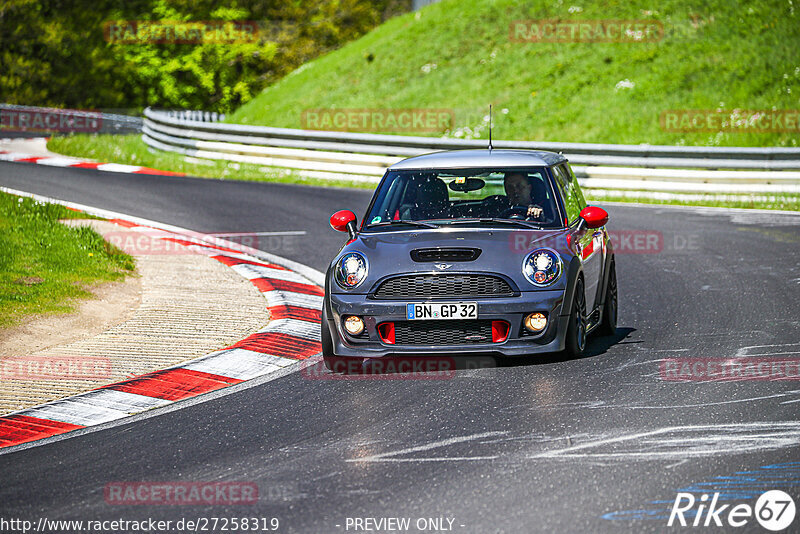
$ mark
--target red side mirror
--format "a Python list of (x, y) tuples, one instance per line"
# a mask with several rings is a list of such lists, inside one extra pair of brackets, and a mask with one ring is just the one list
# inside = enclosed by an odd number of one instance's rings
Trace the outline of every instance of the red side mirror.
[(607, 224), (609, 217), (608, 213), (602, 208), (595, 206), (588, 206), (580, 212), (580, 216), (586, 223), (589, 228), (598, 228)]
[(352, 222), (353, 230), (355, 226), (356, 216), (351, 210), (340, 210), (333, 214), (330, 219), (330, 224), (334, 230), (345, 232), (350, 232), (351, 230), (349, 226)]

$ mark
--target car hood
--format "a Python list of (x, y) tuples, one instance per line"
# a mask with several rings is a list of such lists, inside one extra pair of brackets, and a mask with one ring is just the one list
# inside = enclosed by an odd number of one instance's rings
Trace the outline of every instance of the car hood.
[[(377, 281), (392, 275), (404, 273), (428, 273), (477, 272), (502, 274), (511, 279), (523, 291), (537, 290), (523, 276), (521, 270), (523, 260), (528, 253), (539, 248), (550, 248), (561, 254), (566, 268), (571, 253), (567, 243), (568, 229), (550, 230), (481, 228), (457, 229), (444, 227), (439, 229), (399, 230), (376, 233), (362, 233), (344, 247), (334, 260), (334, 264), (344, 254), (355, 251), (362, 253), (367, 259), (369, 267), (367, 278), (356, 291), (343, 291), (334, 283), (330, 286), (334, 293), (368, 293)], [(473, 248), (482, 251), (476, 260), (469, 261), (440, 260), (419, 262), (411, 258), (412, 250), (432, 248)]]

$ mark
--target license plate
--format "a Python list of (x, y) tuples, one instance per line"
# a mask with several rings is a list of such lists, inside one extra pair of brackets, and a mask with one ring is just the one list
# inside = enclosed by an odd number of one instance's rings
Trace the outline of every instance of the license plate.
[(411, 320), (470, 319), (478, 319), (478, 306), (477, 302), (453, 302), (449, 303), (407, 303), (407, 319)]

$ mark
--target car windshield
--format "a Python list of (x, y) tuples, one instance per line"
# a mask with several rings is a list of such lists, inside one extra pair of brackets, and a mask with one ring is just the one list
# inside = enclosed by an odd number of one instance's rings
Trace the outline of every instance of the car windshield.
[(371, 208), (364, 221), (364, 229), (376, 229), (420, 227), (420, 222), (438, 225), (456, 224), (465, 225), (527, 226), (534, 228), (553, 228), (562, 226), (554, 194), (544, 166), (533, 168), (436, 170), (414, 171), (391, 171), (380, 185)]

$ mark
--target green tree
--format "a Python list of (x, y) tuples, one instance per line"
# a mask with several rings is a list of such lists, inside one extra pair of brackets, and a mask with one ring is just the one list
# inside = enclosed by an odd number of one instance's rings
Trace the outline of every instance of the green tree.
[[(91, 2), (20, 0), (7, 0), (0, 8), (0, 102), (80, 108), (141, 108), (148, 106), (210, 110), (228, 112), (249, 101), (265, 87), (304, 63), (366, 33), (388, 17), (408, 9), (409, 0), (323, 0), (319, 1), (233, 0), (223, 4), (209, 0), (134, 0), (123, 3), (101, 0)], [(206, 42), (191, 44), (125, 43), (112, 39), (102, 30), (115, 21), (243, 21), (257, 21), (259, 39), (229, 43)]]

